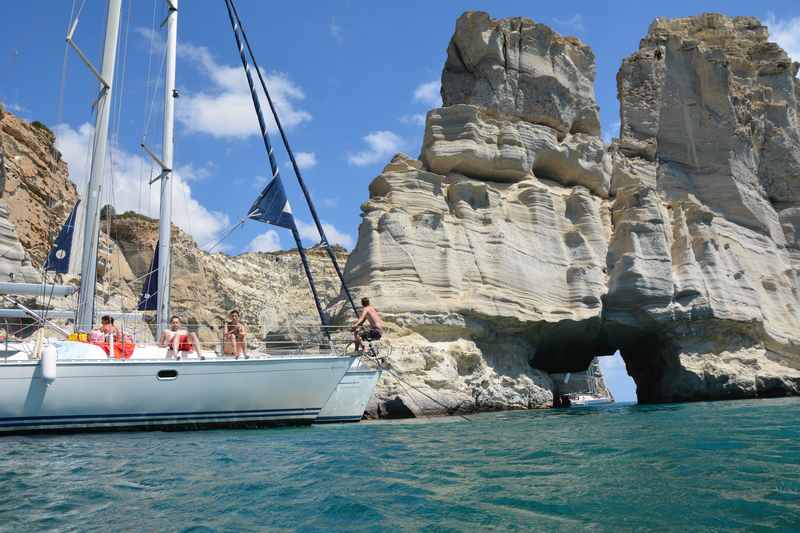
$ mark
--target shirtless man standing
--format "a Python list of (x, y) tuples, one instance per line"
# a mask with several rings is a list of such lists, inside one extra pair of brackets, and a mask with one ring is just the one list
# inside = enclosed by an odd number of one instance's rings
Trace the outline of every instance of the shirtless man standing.
[[(363, 350), (363, 341), (379, 340), (383, 334), (383, 323), (379, 314), (375, 308), (371, 306), (368, 298), (364, 296), (361, 300), (363, 308), (362, 312), (359, 318), (351, 328), (354, 333), (355, 348), (357, 352)], [(369, 327), (360, 328), (367, 320), (369, 323)]]

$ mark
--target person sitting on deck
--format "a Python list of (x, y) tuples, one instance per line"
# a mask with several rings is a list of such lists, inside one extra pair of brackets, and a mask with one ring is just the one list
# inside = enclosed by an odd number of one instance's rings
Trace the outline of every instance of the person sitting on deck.
[(180, 317), (176, 316), (172, 316), (170, 320), (170, 327), (163, 332), (159, 341), (159, 346), (168, 348), (167, 353), (167, 358), (174, 358), (181, 359), (181, 354), (188, 354), (195, 351), (199, 359), (205, 359), (200, 350), (200, 343), (196, 334), (183, 327)]
[[(360, 316), (351, 329), (354, 333), (355, 348), (357, 352), (363, 350), (363, 340), (369, 341), (378, 340), (383, 336), (383, 322), (377, 310), (371, 306), (369, 298), (365, 297), (361, 299), (363, 309)], [(370, 322), (368, 327), (361, 327), (366, 321)]]
[(101, 326), (100, 330), (104, 336), (106, 342), (110, 342), (110, 338), (112, 337), (120, 342), (122, 339), (122, 333), (121, 329), (114, 324), (114, 319), (109, 315), (105, 315), (101, 317)]
[(240, 322), (240, 313), (236, 310), (232, 310), (229, 314), (229, 321), (225, 323), (223, 335), (223, 354), (237, 357), (242, 356), (246, 356), (246, 343), (245, 339), (247, 333), (246, 326)]

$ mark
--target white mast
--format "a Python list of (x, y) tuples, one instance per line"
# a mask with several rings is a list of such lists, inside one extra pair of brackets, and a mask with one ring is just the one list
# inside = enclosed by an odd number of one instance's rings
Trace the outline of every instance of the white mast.
[(167, 26), (165, 69), (164, 107), (162, 148), (163, 160), (161, 182), (159, 233), (158, 295), (157, 326), (158, 336), (166, 328), (170, 317), (170, 276), (171, 254), (171, 218), (172, 196), (173, 140), (174, 113), (175, 85), (178, 0), (166, 0), (168, 11), (166, 22)]
[(119, 28), (121, 0), (108, 0), (108, 9), (102, 67), (99, 74), (71, 39), (77, 25), (77, 17), (74, 21), (66, 40), (78, 53), (81, 58), (100, 81), (101, 91), (97, 104), (97, 112), (93, 144), (91, 168), (86, 197), (86, 218), (81, 266), (81, 281), (76, 326), (78, 330), (91, 328), (94, 323), (94, 313), (97, 251), (99, 234), (100, 196), (102, 186), (104, 167), (107, 154), (107, 144), (114, 72)]

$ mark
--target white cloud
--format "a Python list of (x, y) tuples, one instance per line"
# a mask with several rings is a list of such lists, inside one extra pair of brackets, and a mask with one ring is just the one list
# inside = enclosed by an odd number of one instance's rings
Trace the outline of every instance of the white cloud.
[[(134, 211), (153, 217), (158, 217), (160, 190), (159, 182), (148, 185), (149, 178), (156, 175), (149, 160), (140, 155), (130, 153), (118, 147), (112, 146), (110, 152), (110, 164), (106, 163), (106, 175), (103, 188), (103, 203), (111, 203), (117, 212)], [(191, 163), (176, 169), (173, 175), (173, 222), (189, 234), (202, 246), (216, 240), (229, 223), (228, 215), (207, 209), (194, 198), (189, 183), (207, 174), (207, 167), (195, 168)], [(91, 152), (90, 148), (93, 137), (94, 129), (92, 125), (85, 123), (76, 130), (65, 124), (59, 124), (53, 128), (56, 135), (56, 146), (69, 166), (69, 177), (81, 190), (85, 189), (88, 178)]]
[(582, 15), (578, 13), (569, 18), (565, 19), (553, 18), (554, 22), (559, 26), (566, 30), (577, 32), (581, 32), (584, 31), (584, 26), (583, 22)]
[(367, 145), (367, 149), (348, 156), (348, 161), (351, 165), (360, 166), (365, 166), (379, 162), (396, 153), (402, 150), (404, 143), (403, 139), (393, 132), (384, 130), (370, 133), (362, 138)]
[(326, 208), (331, 209), (338, 207), (339, 198), (335, 198), (327, 197), (322, 199), (322, 206)]
[(439, 79), (433, 81), (421, 84), (414, 90), (414, 101), (415, 101), (430, 105), (434, 107), (442, 107), (442, 102), (440, 92), (441, 83)]
[[(353, 248), (354, 240), (352, 236), (339, 230), (331, 224), (322, 220), (322, 226), (328, 240), (332, 244), (337, 244), (349, 249)], [(299, 219), (295, 219), (299, 233), (303, 239), (315, 244), (319, 243), (320, 239), (318, 231), (315, 224), (307, 223)]]
[(773, 13), (769, 12), (765, 24), (768, 26), (770, 39), (782, 47), (793, 60), (800, 62), (800, 17), (796, 17), (787, 19), (777, 19)]
[[(218, 138), (242, 139), (259, 133), (258, 123), (245, 74), (238, 63), (232, 66), (219, 64), (207, 48), (186, 43), (179, 43), (178, 52), (180, 57), (189, 61), (212, 82), (209, 88), (196, 92), (184, 91), (176, 103), (176, 119), (191, 133), (203, 133)], [(287, 74), (275, 71), (266, 74), (262, 69), (267, 86), (283, 125), (288, 129), (311, 120), (313, 115), (298, 106), (305, 97), (302, 88), (292, 81)], [(269, 131), (275, 133), (277, 129), (259, 82), (256, 78), (257, 93), (262, 97), (262, 106)], [(137, 32), (155, 48), (161, 48), (164, 44), (162, 36), (144, 28), (137, 28)]]
[(18, 115), (28, 112), (28, 109), (20, 105), (13, 103), (4, 102), (0, 101), (0, 105), (2, 105), (6, 110)]
[(603, 141), (607, 144), (610, 144), (613, 138), (619, 136), (620, 123), (619, 119), (615, 121), (606, 125), (602, 128), (601, 136)]
[(421, 113), (406, 115), (400, 117), (400, 122), (405, 124), (424, 125), (426, 120), (426, 115)]
[(298, 167), (303, 170), (311, 169), (317, 165), (317, 161), (315, 153), (311, 152), (298, 152), (295, 157)]
[(331, 18), (329, 25), (329, 31), (331, 36), (338, 44), (342, 44), (343, 40), (344, 40), (343, 29), (336, 21), (335, 18)]
[(283, 249), (282, 248), (279, 234), (274, 230), (269, 230), (253, 238), (245, 250), (251, 252), (270, 252)]

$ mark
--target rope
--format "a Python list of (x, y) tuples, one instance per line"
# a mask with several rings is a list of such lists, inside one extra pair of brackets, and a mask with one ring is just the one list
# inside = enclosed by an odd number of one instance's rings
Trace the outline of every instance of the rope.
[[(260, 69), (246, 34), (233, 0), (226, 0), (235, 34), (237, 25), (244, 41), (263, 90), (266, 96), (271, 111), (289, 157), (295, 174), (321, 238), (321, 242), (324, 246), (339, 278), (344, 292), (356, 317), (358, 313), (350, 291), (347, 286), (335, 255), (330, 246), (310, 195), (305, 184), (283, 128)], [(243, 62), (245, 62), (243, 50), (237, 34), (236, 36)], [(271, 146), (268, 149), (271, 162), (273, 161)], [(250, 82), (249, 70), (245, 67)], [(237, 21), (234, 25), (234, 16)]]
[[(205, 250), (209, 253), (212, 253), (215, 248), (231, 235), (234, 231), (240, 227), (246, 222), (247, 218), (244, 217), (235, 225), (226, 232), (223, 236), (212, 244), (214, 245)], [(209, 245), (205, 245), (200, 248), (205, 248)]]
[[(381, 371), (385, 371), (392, 375), (402, 385), (407, 386), (446, 410), (450, 414), (454, 414), (468, 422), (472, 422), (473, 421), (463, 414), (453, 412), (451, 407), (448, 406), (437, 400), (419, 388), (409, 383), (402, 378), (389, 366), (384, 366), (379, 357), (368, 357), (368, 358), (374, 361)], [(413, 400), (422, 411), (422, 408), (409, 393), (409, 397)]]

